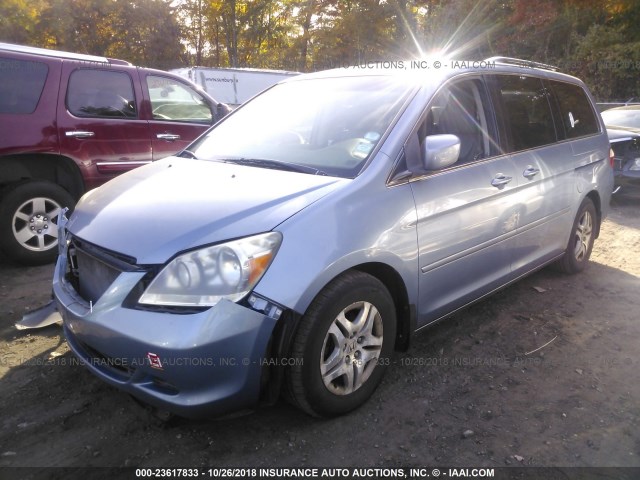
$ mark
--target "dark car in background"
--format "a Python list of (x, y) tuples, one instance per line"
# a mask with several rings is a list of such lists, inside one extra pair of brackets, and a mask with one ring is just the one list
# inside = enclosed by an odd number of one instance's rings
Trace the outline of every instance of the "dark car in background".
[(601, 113), (603, 119), (606, 126), (611, 145), (614, 152), (614, 170), (616, 194), (620, 195), (640, 197), (640, 105), (634, 105), (610, 109)]
[(62, 207), (72, 207), (82, 194), (123, 172), (180, 151), (229, 111), (227, 106), (219, 103), (198, 87), (182, 77), (162, 71), (137, 67), (125, 61), (94, 56), (0, 43), (0, 249), (14, 261), (26, 264), (39, 264), (53, 261), (57, 253), (57, 216)]

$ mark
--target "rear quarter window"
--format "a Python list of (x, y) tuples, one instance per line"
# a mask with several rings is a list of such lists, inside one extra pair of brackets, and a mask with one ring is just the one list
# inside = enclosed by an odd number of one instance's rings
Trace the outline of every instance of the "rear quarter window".
[(547, 81), (548, 87), (552, 91), (559, 108), (562, 121), (559, 127), (560, 134), (564, 133), (566, 139), (570, 139), (593, 134), (599, 133), (599, 125), (590, 101), (584, 90), (578, 85), (556, 81)]
[(4, 58), (0, 58), (0, 113), (9, 114), (30, 114), (34, 112), (37, 106), (45, 84), (48, 72), (48, 68), (46, 64), (40, 62), (28, 61)]

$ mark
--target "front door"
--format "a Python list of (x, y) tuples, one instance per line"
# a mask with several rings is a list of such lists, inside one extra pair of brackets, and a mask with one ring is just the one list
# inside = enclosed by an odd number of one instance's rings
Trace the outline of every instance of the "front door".
[(215, 117), (214, 106), (209, 104), (206, 98), (189, 85), (172, 77), (165, 76), (143, 72), (143, 84), (146, 89), (145, 93), (151, 110), (149, 116), (154, 160), (160, 159), (182, 150), (211, 126)]
[[(442, 89), (430, 103), (425, 119), (409, 141), (423, 142), (427, 136), (438, 134), (454, 134), (461, 140), (460, 157), (454, 165), (443, 170), (428, 172), (412, 180), (411, 185), (417, 207), (419, 260), (419, 312), (418, 327), (431, 322), (504, 284), (511, 276), (511, 258), (518, 221), (518, 197), (516, 169), (510, 157), (502, 153), (495, 142), (495, 128), (491, 119), (488, 97), (483, 81), (479, 77), (454, 82)], [(421, 148), (406, 148), (405, 153), (421, 151)]]

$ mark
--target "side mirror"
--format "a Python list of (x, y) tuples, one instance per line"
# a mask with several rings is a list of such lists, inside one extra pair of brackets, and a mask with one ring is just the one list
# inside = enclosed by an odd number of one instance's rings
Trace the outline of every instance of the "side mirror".
[(448, 134), (440, 134), (427, 136), (423, 145), (423, 154), (424, 168), (428, 170), (437, 170), (445, 168), (452, 165), (457, 162), (460, 152), (460, 140), (456, 135)]
[(231, 108), (226, 104), (222, 103), (219, 103), (215, 105), (215, 112), (214, 116), (213, 123), (215, 123), (220, 120), (224, 117), (229, 113), (231, 112)]

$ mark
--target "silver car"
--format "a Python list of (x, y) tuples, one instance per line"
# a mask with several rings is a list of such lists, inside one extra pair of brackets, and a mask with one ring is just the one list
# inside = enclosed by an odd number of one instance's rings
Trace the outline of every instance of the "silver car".
[(293, 403), (312, 415), (333, 417), (358, 407), (372, 395), (397, 349), (407, 349), (413, 333), (554, 261), (569, 274), (584, 270), (609, 204), (613, 181), (607, 134), (585, 84), (547, 66), (496, 57), (482, 63), (446, 63), (437, 71), (412, 62), (397, 62), (396, 68), (349, 68), (296, 77), (276, 85), (232, 113), (179, 154), (132, 171), (85, 195), (67, 220), (60, 218), (62, 243), (54, 277), (54, 290), (70, 348), (95, 375), (151, 405), (188, 417), (215, 415), (274, 401), (281, 392)]

